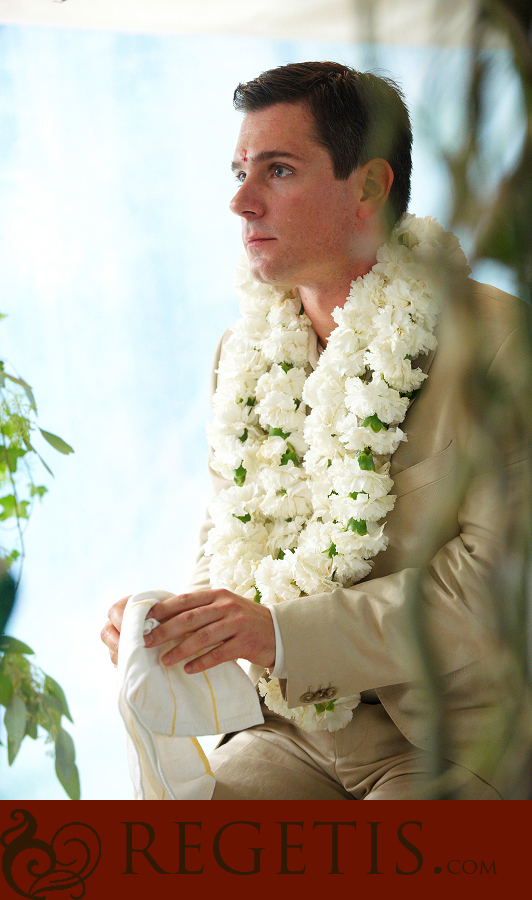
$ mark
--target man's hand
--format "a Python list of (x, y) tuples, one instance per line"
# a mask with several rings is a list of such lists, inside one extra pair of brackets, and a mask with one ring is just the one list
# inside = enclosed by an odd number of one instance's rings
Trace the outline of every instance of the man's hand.
[(125, 607), (129, 598), (129, 596), (122, 599), (112, 606), (108, 613), (109, 618), (101, 632), (101, 638), (104, 643), (108, 647), (111, 661), (115, 667), (118, 661), (118, 647), (120, 635), (121, 625)]
[(177, 640), (181, 642), (160, 659), (166, 665), (171, 665), (201, 652), (201, 657), (188, 661), (184, 669), (189, 674), (203, 671), (224, 661), (242, 658), (264, 668), (273, 668), (275, 661), (275, 635), (272, 616), (268, 609), (255, 602), (224, 589), (193, 592), (172, 597), (157, 603), (147, 615), (162, 623), (145, 638), (145, 646), (154, 647), (170, 640)]
[[(164, 665), (172, 665), (199, 653), (203, 655), (186, 663), (185, 671), (190, 674), (200, 672), (217, 665), (221, 662), (241, 658), (265, 668), (273, 668), (275, 661), (275, 635), (272, 616), (268, 609), (253, 601), (225, 590), (206, 590), (171, 597), (153, 606), (147, 617), (157, 619), (161, 624), (150, 634), (145, 637), (145, 647), (156, 647), (168, 641), (180, 642), (160, 659)], [(108, 648), (112, 662), (116, 667), (118, 656), (118, 646), (124, 609), (129, 598), (125, 597), (110, 608), (108, 621), (101, 632), (101, 638)]]

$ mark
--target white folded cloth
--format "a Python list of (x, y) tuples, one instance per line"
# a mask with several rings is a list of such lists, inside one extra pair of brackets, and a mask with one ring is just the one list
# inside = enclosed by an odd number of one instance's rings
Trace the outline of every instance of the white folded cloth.
[(206, 755), (196, 737), (241, 730), (263, 722), (258, 695), (250, 679), (236, 661), (225, 662), (202, 673), (188, 674), (184, 672), (184, 661), (167, 668), (159, 660), (173, 645), (170, 641), (159, 647), (149, 648), (144, 647), (144, 634), (153, 629), (155, 620), (146, 620), (147, 613), (154, 604), (174, 595), (168, 592), (155, 590), (138, 593), (128, 599), (123, 618), (118, 656), (119, 708), (128, 736), (128, 761), (136, 799), (161, 799), (210, 800), (216, 783)]

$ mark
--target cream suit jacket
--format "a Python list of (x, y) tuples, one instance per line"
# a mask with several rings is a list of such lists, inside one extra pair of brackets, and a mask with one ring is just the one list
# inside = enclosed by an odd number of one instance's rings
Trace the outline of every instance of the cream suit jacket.
[[(528, 717), (529, 701), (522, 703), (498, 631), (499, 607), (502, 599), (493, 588), (492, 572), (504, 550), (501, 537), (508, 514), (517, 515), (526, 477), (525, 453), (519, 441), (508, 435), (501, 464), (505, 479), (501, 489), (490, 475), (477, 474), (465, 483), (466, 455), (476, 440), (483, 447), (487, 440), (475, 425), (475, 415), (461, 399), (460, 380), (476, 344), (483, 377), (500, 378), (503, 385), (509, 372), (515, 380), (521, 353), (517, 323), (518, 300), (500, 291), (467, 279), (466, 300), (457, 299), (447, 305), (438, 330), (438, 350), (419, 361), (429, 376), (412, 402), (402, 426), (408, 437), (393, 455), (390, 472), (397, 501), (385, 524), (390, 545), (375, 558), (371, 575), (354, 586), (278, 604), (276, 611), (285, 651), (287, 677), (284, 689), (289, 707), (301, 705), (303, 696), (331, 686), (339, 698), (374, 688), (391, 718), (411, 743), (425, 750), (429, 745), (428, 695), (412, 629), (412, 603), (419, 572), (423, 571), (423, 613), (432, 648), (431, 659), (438, 672), (438, 691), (443, 703), (446, 729), (445, 756), (461, 763), (475, 739), (496, 740), (502, 712), (508, 705), (513, 719)], [(201, 549), (190, 589), (209, 587), (208, 562)], [(464, 338), (464, 302), (474, 307), (475, 333)], [(214, 492), (230, 485), (216, 473), (212, 473)], [(216, 385), (216, 371), (222, 339), (213, 365), (213, 390)], [(202, 548), (211, 522), (207, 519), (201, 533)], [(250, 673), (255, 680), (263, 673), (253, 666)]]

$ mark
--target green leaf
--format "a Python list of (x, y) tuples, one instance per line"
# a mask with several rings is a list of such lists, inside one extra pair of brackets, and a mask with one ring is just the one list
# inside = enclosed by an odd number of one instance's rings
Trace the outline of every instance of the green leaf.
[(331, 700), (330, 702), (326, 703), (322, 703), (314, 704), (317, 712), (321, 714), (326, 711), (333, 711), (335, 707), (335, 700)]
[(20, 748), (25, 732), (27, 716), (27, 711), (23, 700), (18, 694), (14, 694), (11, 699), (6, 709), (4, 719), (4, 723), (8, 737), (8, 762), (10, 766), (16, 757)]
[(336, 554), (337, 556), (337, 549), (333, 541), (331, 543), (328, 549), (322, 552), (325, 554), (330, 558), (332, 559)]
[(261, 594), (257, 587), (255, 593), (253, 600), (253, 601), (257, 603), (261, 603)]
[(293, 364), (289, 363), (280, 363), (281, 367), (284, 371), (286, 374), (292, 367), (293, 369)]
[(76, 800), (80, 800), (80, 787), (79, 774), (75, 762), (75, 753), (74, 744), (70, 734), (60, 727), (55, 743), (55, 770), (58, 779), (70, 799)]
[(284, 551), (282, 549), (280, 550), (279, 550), (277, 558), (281, 560), (284, 559), (285, 555)]
[(38, 495), (41, 499), (48, 490), (45, 486), (38, 486), (31, 484), (30, 487), (30, 496), (34, 497), (32, 496)]
[(289, 435), (289, 433), (284, 433), (282, 429), (280, 428), (275, 428), (271, 426), (270, 425), (269, 432), (269, 436), (273, 437), (278, 436), (284, 439), (286, 439)]
[(0, 638), (0, 652), (33, 655), (34, 651), (29, 646), (18, 640), (3, 634)]
[(39, 428), (39, 430), (46, 441), (55, 449), (64, 454), (69, 454), (74, 452), (73, 448), (64, 441), (64, 440), (57, 436), (44, 430)]
[(295, 466), (299, 466), (299, 465), (294, 447), (289, 443), (287, 441), (287, 450), (282, 456), (280, 461), (280, 465), (286, 465), (289, 461), (293, 462)]
[(67, 717), (72, 722), (73, 722), (64, 692), (60, 685), (47, 674), (45, 678), (44, 689), (45, 691), (59, 702), (61, 713)]
[(11, 700), (13, 693), (13, 685), (10, 679), (3, 671), (0, 675), (0, 705), (7, 707)]
[(8, 374), (9, 373), (4, 373), (4, 377), (15, 383), (20, 385), (24, 390), (28, 398), (30, 405), (31, 409), (35, 412), (37, 412), (36, 402), (31, 388), (23, 379), (17, 378)]
[[(0, 564), (0, 635), (2, 635), (15, 602), (16, 586), (14, 581), (7, 571), (3, 571)], [(5, 568), (8, 568), (13, 557), (13, 553), (18, 552), (14, 550), (4, 562)], [(3, 639), (0, 636), (0, 641)]]
[(251, 519), (251, 515), (248, 513), (242, 516), (239, 516), (233, 513), (232, 516), (244, 523), (248, 523)]
[(33, 719), (29, 719), (26, 724), (25, 732), (25, 736), (27, 736), (36, 741), (38, 735), (37, 726), (37, 722)]
[(248, 430), (249, 429), (245, 428), (243, 434), (237, 438), (242, 442), (242, 443), (246, 441), (248, 437)]
[(387, 426), (380, 419), (376, 414), (367, 417), (362, 424), (363, 427), (371, 427), (373, 432), (377, 433), (382, 430), (387, 430)]
[(244, 468), (242, 462), (239, 467), (233, 471), (233, 477), (234, 483), (238, 486), (243, 486), (246, 480), (247, 470)]
[(370, 448), (366, 447), (363, 451), (358, 451), (356, 455), (359, 464), (360, 470), (375, 471), (375, 464), (371, 452)]
[(5, 452), (7, 463), (9, 469), (12, 473), (16, 472), (18, 459), (24, 456), (28, 451), (25, 449), (17, 447), (11, 447), (5, 448)]
[(367, 525), (366, 520), (358, 520), (351, 517), (345, 530), (349, 530), (362, 536), (367, 535)]
[(0, 499), (0, 504), (3, 508), (3, 511), (0, 515), (0, 520), (3, 521), (9, 518), (14, 517), (21, 519), (23, 518), (27, 519), (28, 517), (27, 507), (29, 506), (29, 501), (20, 501), (17, 503), (14, 495), (8, 495)]
[(248, 397), (247, 401), (246, 402), (246, 406), (250, 407), (251, 408), (255, 406), (256, 400), (254, 397)]

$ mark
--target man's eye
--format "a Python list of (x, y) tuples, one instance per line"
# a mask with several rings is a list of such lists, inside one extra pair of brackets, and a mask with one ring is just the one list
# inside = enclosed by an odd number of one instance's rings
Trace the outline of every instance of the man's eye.
[(235, 180), (241, 184), (244, 182), (246, 175), (244, 172), (237, 172), (235, 175)]
[(288, 175), (292, 174), (292, 170), (287, 167), (283, 165), (276, 165), (273, 169), (273, 173), (276, 178), (282, 178)]

